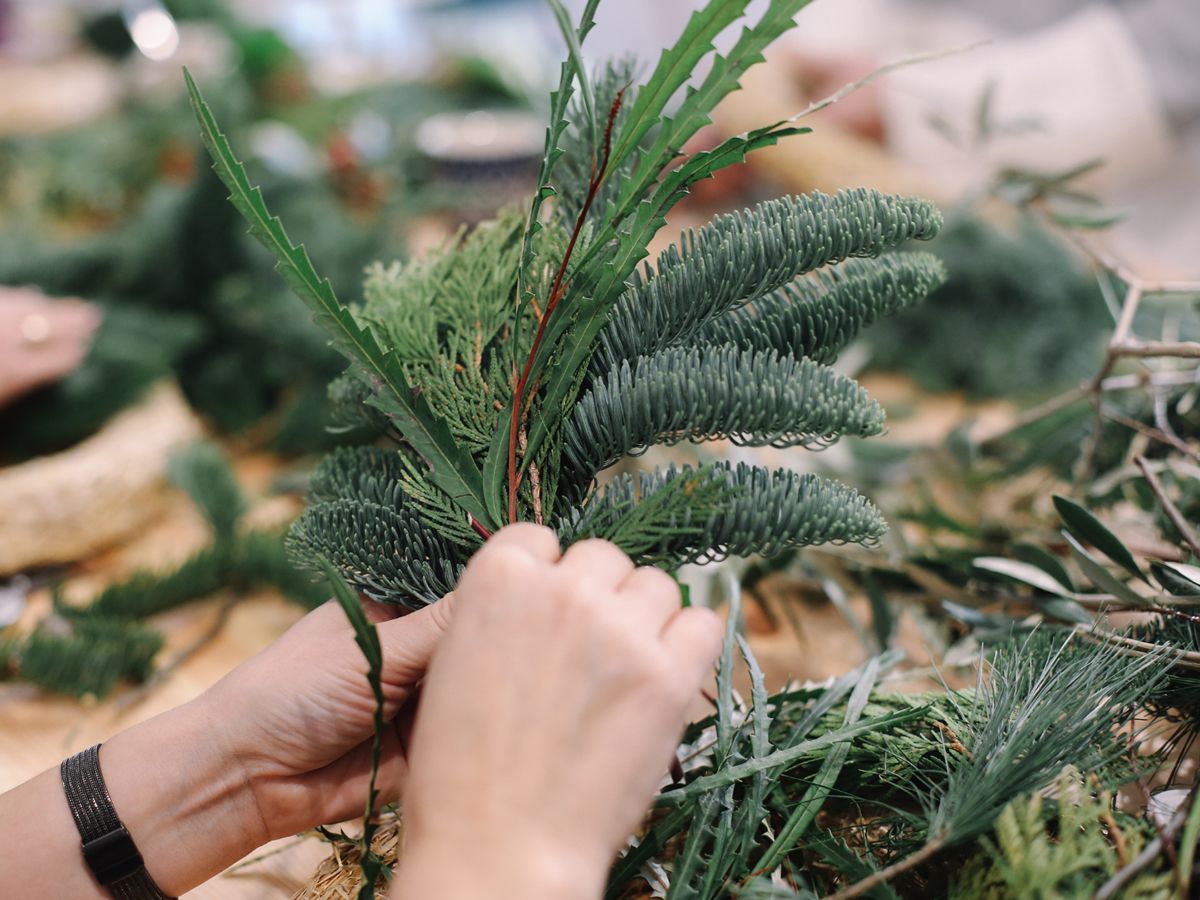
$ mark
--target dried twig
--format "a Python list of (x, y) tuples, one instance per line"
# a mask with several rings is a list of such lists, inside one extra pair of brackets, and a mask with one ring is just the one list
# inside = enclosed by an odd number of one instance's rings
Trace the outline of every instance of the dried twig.
[(1170, 821), (1154, 839), (1126, 866), (1118, 871), (1096, 892), (1094, 900), (1110, 900), (1118, 895), (1140, 872), (1153, 863), (1166, 848), (1186, 822), (1188, 810), (1195, 798), (1194, 788), (1186, 803), (1182, 804)]
[(1200, 557), (1200, 542), (1195, 534), (1174, 503), (1170, 500), (1157, 476), (1148, 465), (1144, 457), (1140, 456), (1135, 457), (1135, 462), (1143, 474), (1149, 486), (1167, 515), (1193, 553)]

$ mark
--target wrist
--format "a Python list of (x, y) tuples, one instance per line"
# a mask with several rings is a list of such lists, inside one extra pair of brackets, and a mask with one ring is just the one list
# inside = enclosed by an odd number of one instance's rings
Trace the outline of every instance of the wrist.
[(255, 802), (253, 789), (219, 737), (221, 733), (205, 703), (196, 700), (128, 729), (104, 744), (99, 760), (116, 812), (126, 826), (143, 857), (148, 872), (165, 893), (179, 895), (229, 866), (270, 839)]

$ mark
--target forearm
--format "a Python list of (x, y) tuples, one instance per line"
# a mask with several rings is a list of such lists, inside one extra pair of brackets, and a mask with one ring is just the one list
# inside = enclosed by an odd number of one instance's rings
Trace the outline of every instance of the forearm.
[[(142, 854), (149, 874), (166, 894), (177, 896), (231, 865), (267, 839), (254, 798), (239, 769), (215, 740), (209, 712), (202, 700), (194, 701), (123, 732), (104, 744), (100, 756), (101, 769), (115, 809)], [(0, 864), (0, 896), (101, 898), (110, 896), (94, 881), (83, 860), (79, 835), (69, 810), (57, 766), (0, 797), (0, 819), (12, 825)]]

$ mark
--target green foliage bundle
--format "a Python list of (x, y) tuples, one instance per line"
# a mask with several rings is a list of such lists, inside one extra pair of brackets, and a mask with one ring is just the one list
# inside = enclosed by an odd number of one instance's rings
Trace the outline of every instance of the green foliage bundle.
[[(774, 199), (686, 233), (653, 264), (638, 268), (668, 212), (693, 184), (759, 148), (804, 131), (791, 122), (775, 123), (684, 159), (678, 152), (774, 38), (786, 30), (807, 0), (776, 0), (743, 30), (728, 54), (715, 53), (712, 40), (747, 12), (748, 2), (711, 2), (698, 11), (643, 84), (634, 86), (628, 65), (609, 66), (593, 80), (581, 64), (578, 47), (592, 26), (597, 2), (591, 0), (576, 28), (554, 4), (571, 51), (556, 89), (537, 189), (528, 214), (509, 213), (456, 238), (430, 259), (372, 270), (361, 307), (346, 307), (299, 247), (293, 245), (244, 172), (193, 84), (193, 98), (215, 166), (234, 201), (351, 366), (336, 390), (352, 417), (373, 423), (393, 448), (346, 451), (328, 459), (316, 475), (314, 503), (290, 534), (291, 551), (315, 568), (326, 559), (354, 586), (377, 599), (419, 608), (449, 591), (468, 556), (494, 529), (526, 519), (555, 527), (565, 543), (591, 536), (610, 538), (638, 560), (673, 570), (686, 562), (777, 551), (816, 542), (871, 542), (886, 528), (878, 510), (851, 489), (809, 474), (747, 466), (686, 466), (605, 481), (603, 470), (656, 444), (724, 438), (747, 445), (822, 446), (845, 434), (866, 436), (882, 430), (883, 412), (853, 381), (827, 366), (859, 328), (914, 302), (942, 280), (942, 267), (928, 254), (881, 255), (911, 239), (931, 239), (942, 223), (938, 211), (925, 201), (861, 190)], [(700, 84), (684, 90), (699, 59), (712, 54), (712, 67)]]
[(224, 455), (213, 444), (196, 443), (171, 459), (170, 475), (175, 484), (187, 492), (210, 527), (211, 542), (170, 570), (136, 572), (124, 581), (109, 585), (84, 606), (69, 605), (56, 597), (54, 612), (27, 636), (0, 640), (0, 676), (11, 675), (57, 693), (104, 699), (123, 681), (143, 682), (154, 672), (156, 659), (163, 646), (163, 636), (146, 622), (151, 617), (223, 591), (241, 593), (269, 586), (300, 606), (311, 608), (327, 599), (327, 591), (288, 561), (280, 532), (241, 528), (247, 502)]
[[(1116, 872), (1139, 854), (1154, 832), (1146, 820), (1133, 818), (1115, 809), (1111, 791), (1096, 791), (1072, 768), (1065, 769), (1054, 786), (1055, 799), (1048, 803), (1040, 793), (1016, 797), (997, 818), (994, 836), (981, 839), (979, 852), (966, 863), (949, 896), (954, 900), (1001, 900), (1012, 896), (1034, 900), (1085, 900), (1092, 897)], [(1163, 871), (1161, 863), (1133, 879), (1121, 896), (1146, 900), (1164, 900), (1176, 896), (1171, 871)]]
[[(739, 646), (735, 600), (719, 671), (715, 715), (691, 727), (679, 754), (689, 762), (681, 783), (663, 789), (647, 827), (611, 871), (608, 898), (635, 897), (644, 878), (670, 899), (740, 896), (815, 897), (860, 880), (863, 896), (899, 897), (882, 876), (903, 876), (903, 896), (972, 896), (965, 887), (983, 883), (994, 896), (1027, 896), (1002, 890), (1041, 871), (1048, 884), (1090, 884), (1093, 892), (1113, 873), (1118, 858), (1105, 831), (1111, 800), (1092, 799), (1087, 790), (1103, 796), (1130, 776), (1128, 738), (1113, 733), (1161, 683), (1166, 669), (1162, 657), (1131, 658), (1113, 654), (1108, 647), (1043, 633), (999, 646), (974, 690), (918, 695), (887, 694), (880, 689), (881, 676), (901, 658), (896, 651), (880, 656), (824, 687), (787, 690), (768, 696), (753, 656), (740, 644), (753, 687), (748, 705), (736, 700), (731, 678)], [(1075, 790), (1042, 807), (1027, 798), (1069, 778)], [(1054, 822), (1081, 822), (1094, 813), (1096, 820), (1085, 834), (1049, 835)], [(1068, 871), (1053, 866), (1082, 844), (1093, 854)], [(1148, 827), (1122, 817), (1130, 846), (1145, 840)], [(1014, 826), (1036, 834), (1023, 855), (1010, 844)], [(947, 855), (973, 859), (961, 875), (942, 861)], [(1092, 774), (1087, 786), (1065, 771), (1076, 764)], [(1160, 891), (1166, 882), (1158, 872), (1142, 882)]]
[(1028, 214), (1020, 213), (1009, 227), (1000, 227), (964, 210), (951, 218), (931, 248), (946, 265), (947, 279), (915, 313), (880, 325), (868, 337), (876, 367), (908, 371), (923, 388), (934, 391), (961, 389), (973, 397), (1013, 397), (1046, 392), (1059, 386), (1076, 384), (1094, 373), (1103, 355), (1104, 341), (1113, 324), (1094, 276), (1066, 246)]
[[(494, 531), (513, 521), (535, 521), (554, 527), (564, 544), (592, 536), (611, 539), (638, 561), (670, 569), (729, 556), (778, 555), (815, 542), (873, 542), (885, 528), (877, 509), (848, 487), (810, 474), (723, 463), (614, 474), (606, 470), (654, 445), (719, 440), (753, 446), (822, 447), (845, 435), (867, 437), (882, 429), (882, 411), (856, 384), (829, 366), (861, 328), (917, 302), (945, 279), (942, 265), (930, 254), (891, 250), (937, 233), (941, 217), (927, 202), (862, 190), (775, 199), (688, 231), (650, 263), (648, 246), (691, 184), (803, 128), (779, 121), (684, 158), (679, 152), (772, 40), (788, 28), (806, 0), (771, 0), (724, 54), (714, 51), (713, 38), (748, 13), (749, 1), (711, 0), (693, 15), (680, 38), (640, 84), (628, 65), (612, 65), (590, 77), (580, 57), (598, 0), (588, 2), (577, 27), (552, 0), (570, 51), (553, 98), (545, 151), (532, 205), (458, 235), (426, 260), (371, 269), (360, 306), (347, 306), (269, 211), (191, 80), (188, 87), (216, 170), (256, 236), (351, 366), (330, 388), (347, 419), (374, 428), (378, 442), (328, 455), (313, 477), (311, 505), (288, 537), (293, 556), (378, 600), (419, 609), (452, 589), (467, 558)], [(683, 779), (664, 790), (644, 831), (613, 868), (608, 897), (635, 896), (649, 879), (668, 899), (804, 895), (841, 888), (846, 896), (896, 896), (890, 880), (920, 896), (944, 895), (956, 881), (945, 860), (975, 860), (961, 880), (991, 892), (1028, 881), (1031, 864), (1012, 851), (1013, 833), (1024, 834), (1066, 891), (1079, 882), (1058, 866), (1078, 844), (1054, 839), (1051, 822), (1075, 821), (1065, 805), (1030, 805), (1071, 764), (1088, 773), (1099, 793), (1129, 777), (1133, 715), (1169, 687), (1167, 656), (1115, 646), (1121, 637), (1046, 628), (1012, 641), (1007, 629), (974, 690), (920, 698), (894, 698), (878, 690), (890, 653), (826, 687), (768, 694), (750, 653), (741, 648), (753, 685), (748, 706), (735, 700), (732, 671), (738, 654), (735, 604), (720, 670), (715, 715), (688, 732)], [(1110, 857), (1091, 849), (1088, 885), (1112, 872)], [(707, 74), (686, 88), (698, 63), (708, 56)]]

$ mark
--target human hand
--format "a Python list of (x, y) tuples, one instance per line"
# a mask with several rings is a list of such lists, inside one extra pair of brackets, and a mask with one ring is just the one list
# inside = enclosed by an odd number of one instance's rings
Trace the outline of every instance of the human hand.
[[(324, 823), (340, 821), (361, 813), (368, 788), (375, 701), (366, 677), (366, 663), (343, 611), (332, 600), (303, 618), (270, 647), (234, 670), (199, 700), (210, 712), (227, 758), (240, 770), (251, 789), (268, 840)], [(407, 770), (404, 747), (412, 710), (404, 708), (421, 679), (452, 612), (453, 593), (435, 604), (399, 618), (399, 609), (364, 600), (367, 616), (376, 623), (383, 652), (382, 681), (387, 727), (377, 785), (385, 803), (397, 799)]]
[(92, 336), (100, 322), (100, 314), (93, 306), (76, 299), (53, 300), (34, 289), (0, 287), (0, 406), (29, 391), (62, 378), (79, 366), (87, 352)]
[[(343, 612), (332, 602), (310, 613), (264, 652), (236, 669), (200, 697), (119, 733), (101, 746), (100, 765), (116, 812), (133, 837), (152, 879), (171, 897), (186, 892), (270, 840), (321, 823), (345, 819), (361, 810), (370, 773), (368, 741), (373, 733), (374, 698), (365, 678), (366, 664)], [(22, 822), (21, 840), (11, 844), (0, 868), (0, 896), (66, 896), (84, 898), (109, 896), (92, 878), (79, 854), (79, 838), (66, 803), (57, 766), (0, 796), (0, 819)], [(421, 678), (455, 601), (451, 594), (437, 604), (399, 619), (378, 604), (366, 604), (369, 615), (376, 619), (384, 657), (383, 676), (388, 717), (394, 717)], [(398, 724), (387, 731), (379, 786), (385, 798), (397, 796), (405, 767)]]
[(560, 557), (558, 539), (547, 529), (523, 523), (500, 530), (470, 562), (456, 590), (458, 609), (426, 679), (411, 748), (411, 775), (404, 794), (406, 845), (397, 879), (396, 897), (598, 897), (613, 856), (641, 821), (676, 748), (688, 706), (709, 674), (720, 648), (721, 626), (711, 610), (681, 608), (678, 587), (663, 571), (638, 567), (610, 543), (585, 540)]

